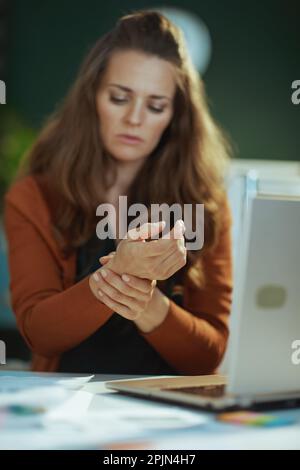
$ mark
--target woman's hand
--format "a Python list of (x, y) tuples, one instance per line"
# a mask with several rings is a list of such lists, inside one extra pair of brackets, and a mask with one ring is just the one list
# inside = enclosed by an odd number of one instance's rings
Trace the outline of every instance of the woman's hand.
[(121, 276), (112, 271), (105, 266), (94, 272), (89, 279), (89, 284), (92, 291), (96, 298), (120, 315), (129, 320), (136, 320), (147, 308), (151, 300), (156, 283), (156, 281), (152, 281), (145, 279), (140, 279), (134, 276), (124, 274)]
[(121, 240), (114, 255), (109, 260), (106, 266), (112, 271), (121, 275), (124, 273), (140, 278), (147, 279), (165, 280), (171, 276), (186, 264), (186, 250), (184, 242), (184, 225), (182, 221), (177, 221), (173, 229), (163, 238), (156, 240), (151, 240), (146, 243), (145, 239), (155, 235), (162, 231), (164, 227), (162, 223), (154, 224), (145, 224), (138, 230), (135, 229), (128, 232), (126, 239)]

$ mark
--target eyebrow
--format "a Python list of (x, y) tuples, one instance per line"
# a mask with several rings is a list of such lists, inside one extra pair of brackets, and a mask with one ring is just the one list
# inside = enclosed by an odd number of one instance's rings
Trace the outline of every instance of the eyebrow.
[[(118, 88), (126, 92), (133, 92), (133, 90), (127, 87), (120, 84), (112, 83), (107, 85), (109, 86), (113, 86)], [(171, 101), (171, 98), (167, 96), (161, 95), (157, 95), (153, 94), (148, 96), (151, 98), (156, 99), (166, 99)]]

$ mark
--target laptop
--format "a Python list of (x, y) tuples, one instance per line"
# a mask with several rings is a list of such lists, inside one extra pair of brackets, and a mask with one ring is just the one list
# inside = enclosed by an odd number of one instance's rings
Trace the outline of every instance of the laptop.
[(293, 362), (293, 344), (300, 339), (300, 197), (253, 194), (246, 203), (241, 237), (239, 243), (239, 257), (236, 274), (239, 278), (238, 290), (234, 295), (231, 324), (230, 345), (231, 352), (228, 367), (228, 375), (184, 376), (120, 380), (106, 382), (106, 387), (119, 392), (141, 397), (177, 403), (209, 410), (221, 411), (226, 409), (279, 407), (300, 405), (300, 366)]

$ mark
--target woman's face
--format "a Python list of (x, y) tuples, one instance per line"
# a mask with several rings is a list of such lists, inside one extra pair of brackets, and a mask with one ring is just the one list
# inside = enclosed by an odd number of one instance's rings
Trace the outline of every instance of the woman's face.
[(146, 158), (157, 146), (164, 131), (170, 122), (173, 114), (173, 102), (176, 86), (173, 66), (167, 61), (137, 51), (129, 50), (114, 53), (109, 62), (96, 96), (96, 103), (100, 127), (100, 135), (106, 149), (114, 158), (121, 162), (131, 162)]

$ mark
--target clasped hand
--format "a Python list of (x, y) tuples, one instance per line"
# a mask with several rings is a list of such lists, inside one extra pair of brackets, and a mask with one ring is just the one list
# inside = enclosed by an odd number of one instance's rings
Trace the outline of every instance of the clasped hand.
[[(184, 225), (182, 221), (177, 221), (173, 229), (163, 238), (147, 241), (145, 240), (163, 231), (164, 223), (150, 224), (145, 224), (139, 229), (130, 230), (127, 234), (127, 238), (121, 240), (116, 251), (107, 256), (101, 257), (100, 262), (104, 266), (93, 273), (89, 279), (89, 285), (95, 297), (120, 315), (130, 320), (137, 320), (142, 314), (145, 318), (153, 311), (152, 307), (156, 297), (156, 311), (159, 305), (162, 295), (156, 287), (156, 280), (166, 280), (186, 264), (186, 249), (184, 243)], [(166, 313), (167, 304), (165, 300), (165, 309), (161, 309)]]

